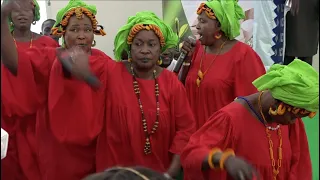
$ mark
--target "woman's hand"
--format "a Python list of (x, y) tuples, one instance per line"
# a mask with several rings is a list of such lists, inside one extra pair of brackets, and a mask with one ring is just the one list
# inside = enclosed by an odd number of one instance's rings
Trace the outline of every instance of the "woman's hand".
[(240, 158), (234, 156), (230, 156), (225, 162), (225, 168), (229, 175), (235, 180), (254, 180), (258, 178), (258, 175), (255, 169), (249, 164), (245, 161)]
[(186, 53), (188, 58), (186, 60), (191, 58), (195, 49), (195, 40), (194, 40), (190, 38), (186, 39), (183, 43), (183, 44), (181, 48), (181, 52), (185, 53), (185, 55)]
[(10, 0), (6, 2), (4, 2), (1, 6), (1, 18), (6, 18), (10, 15), (12, 11), (19, 11), (23, 9), (32, 9), (33, 7), (34, 6), (32, 1), (30, 0)]

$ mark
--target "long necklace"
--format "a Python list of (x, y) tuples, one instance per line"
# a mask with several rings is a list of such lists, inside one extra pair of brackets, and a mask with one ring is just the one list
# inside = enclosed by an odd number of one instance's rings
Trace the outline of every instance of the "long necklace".
[[(31, 31), (31, 36), (29, 48), (32, 48), (33, 42), (33, 34)], [(15, 40), (14, 36), (14, 32), (13, 30), (12, 35), (13, 39), (16, 47), (17, 48), (16, 38)]]
[[(273, 142), (271, 138), (271, 134), (269, 129), (267, 127), (266, 129), (266, 133), (268, 138), (269, 146), (270, 158), (272, 163), (273, 173), (273, 179), (276, 180), (278, 175), (280, 171), (280, 167), (282, 166), (282, 139), (281, 128), (278, 128), (279, 144), (278, 150), (278, 154), (277, 167), (273, 154)], [(262, 117), (264, 122), (267, 123), (267, 122), (263, 113), (262, 110), (261, 98), (264, 92), (263, 90), (259, 95), (258, 102), (260, 113), (261, 117)]]
[(134, 70), (132, 64), (130, 64), (131, 71), (133, 78), (133, 83), (134, 91), (138, 100), (139, 107), (141, 112), (141, 116), (142, 120), (143, 130), (145, 133), (145, 140), (144, 153), (147, 155), (152, 153), (151, 148), (151, 135), (155, 133), (158, 128), (159, 124), (159, 116), (160, 112), (159, 99), (159, 87), (158, 82), (156, 78), (156, 70), (153, 71), (153, 77), (155, 81), (155, 89), (156, 107), (156, 119), (151, 131), (152, 132), (148, 132), (148, 127), (146, 119), (144, 113), (142, 103), (140, 97), (140, 91), (139, 84), (135, 76)]
[(228, 40), (224, 41), (220, 47), (219, 51), (211, 62), (207, 69), (203, 72), (202, 69), (203, 60), (203, 56), (205, 56), (206, 48), (206, 46), (201, 56), (200, 65), (197, 76), (198, 76), (196, 80), (196, 83), (199, 88), (201, 83), (201, 82), (208, 71), (212, 65), (213, 63), (220, 54), (222, 49), (227, 41)]

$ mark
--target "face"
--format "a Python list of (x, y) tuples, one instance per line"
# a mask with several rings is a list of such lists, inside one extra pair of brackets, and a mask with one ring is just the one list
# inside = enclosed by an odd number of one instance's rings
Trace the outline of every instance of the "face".
[(141, 31), (137, 33), (133, 40), (131, 47), (131, 55), (133, 63), (137, 66), (135, 67), (142, 70), (149, 70), (153, 68), (156, 64), (160, 57), (161, 50), (160, 41), (156, 34), (155, 35), (154, 31), (141, 30)]
[(175, 48), (168, 48), (170, 49), (166, 49), (161, 55), (161, 58), (162, 62), (161, 67), (167, 68), (171, 63), (173, 59), (177, 59), (179, 56), (180, 55), (178, 50)]
[(22, 30), (30, 30), (32, 22), (34, 21), (34, 7), (32, 6), (28, 7), (22, 10), (16, 11), (12, 11), (11, 14), (11, 18), (14, 25), (15, 29)]
[(82, 19), (78, 19), (74, 14), (69, 20), (68, 26), (66, 27), (66, 31), (64, 36), (65, 44), (66, 42), (66, 47), (69, 48), (76, 46), (80, 47), (82, 49), (86, 52), (90, 52), (93, 40), (94, 40), (94, 36), (93, 32), (92, 23), (90, 19), (86, 16), (84, 14)]
[(55, 22), (53, 21), (45, 21), (43, 24), (42, 31), (42, 35), (49, 36), (50, 36), (51, 32), (51, 30)]
[(214, 33), (220, 31), (219, 22), (216, 20), (211, 19), (207, 16), (205, 12), (203, 12), (199, 15), (198, 16), (198, 24), (196, 25), (197, 33), (198, 35), (199, 33), (199, 39), (202, 45), (210, 46), (211, 45), (215, 42)]

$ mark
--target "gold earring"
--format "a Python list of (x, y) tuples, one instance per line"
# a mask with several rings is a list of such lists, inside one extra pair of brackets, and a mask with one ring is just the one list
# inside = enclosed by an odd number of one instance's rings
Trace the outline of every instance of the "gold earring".
[(128, 62), (130, 62), (131, 64), (132, 60), (131, 58), (130, 58), (128, 58)]
[(157, 61), (158, 65), (161, 65), (162, 64), (162, 60), (161, 59)]

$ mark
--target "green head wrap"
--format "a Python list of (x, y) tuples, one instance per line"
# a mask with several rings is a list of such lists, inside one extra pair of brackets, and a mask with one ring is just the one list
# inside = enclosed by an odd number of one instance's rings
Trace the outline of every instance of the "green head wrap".
[(179, 40), (177, 34), (173, 32), (172, 28), (165, 23), (158, 17), (152, 12), (148, 11), (141, 11), (143, 12), (139, 12), (134, 16), (129, 17), (126, 25), (122, 26), (118, 32), (115, 38), (114, 43), (115, 51), (114, 49), (115, 59), (118, 61), (122, 60), (121, 59), (121, 55), (124, 50), (128, 52), (129, 50), (129, 46), (127, 43), (127, 39), (129, 35), (131, 28), (135, 26), (137, 24), (143, 24), (156, 25), (161, 31), (164, 37), (165, 41), (165, 45), (162, 49), (161, 48), (162, 52), (169, 48), (171, 48), (177, 46)]
[(56, 16), (56, 22), (54, 26), (55, 27), (59, 26), (64, 17), (68, 12), (74, 8), (81, 7), (88, 9), (92, 14), (96, 15), (97, 13), (97, 11), (96, 6), (87, 4), (81, 0), (70, 0), (68, 4), (63, 8), (59, 10)]
[(274, 98), (279, 100), (289, 105), (296, 107), (305, 109), (309, 111), (314, 112), (318, 111), (319, 105), (319, 76), (312, 66), (296, 58), (293, 62), (286, 66), (277, 64), (273, 65), (266, 74), (260, 77), (253, 82), (253, 84), (259, 91), (264, 90), (269, 90)]
[(240, 35), (240, 24), (239, 20), (244, 19), (245, 15), (242, 8), (238, 5), (237, 0), (208, 0), (208, 1), (204, 3), (210, 8), (212, 9), (221, 25), (221, 29), (225, 34), (231, 40)]
[[(34, 6), (35, 6), (34, 9), (34, 19), (32, 20), (36, 21), (39, 21), (40, 19), (40, 7), (36, 0), (33, 0)], [(13, 22), (10, 15), (8, 19), (8, 21), (10, 30), (11, 32), (15, 29), (14, 28)], [(3, 0), (3, 3), (6, 3), (11, 0)]]

